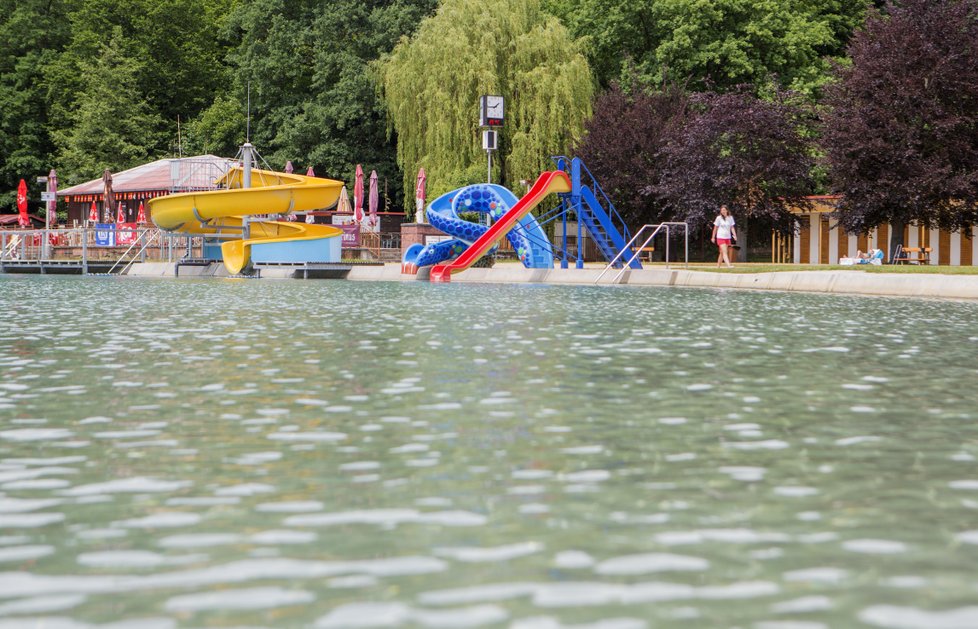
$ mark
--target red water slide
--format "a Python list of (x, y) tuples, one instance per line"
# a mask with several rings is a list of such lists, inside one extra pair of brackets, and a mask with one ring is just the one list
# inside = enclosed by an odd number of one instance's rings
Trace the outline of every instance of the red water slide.
[(528, 193), (523, 197), (455, 260), (449, 263), (432, 266), (430, 274), (430, 282), (449, 282), (452, 274), (466, 270), (494, 246), (528, 213), (533, 209), (547, 196), (552, 193), (570, 193), (572, 184), (564, 171), (550, 171), (542, 173)]

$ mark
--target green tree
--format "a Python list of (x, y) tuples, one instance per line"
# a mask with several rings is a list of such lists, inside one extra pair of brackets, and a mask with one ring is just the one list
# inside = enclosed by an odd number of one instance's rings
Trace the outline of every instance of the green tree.
[(827, 80), (829, 58), (842, 55), (850, 34), (863, 20), (869, 0), (580, 0), (549, 0), (551, 9), (566, 21), (575, 35), (588, 37), (590, 56), (604, 86), (617, 79), (627, 83), (632, 64), (646, 83), (658, 85), (667, 76), (684, 81), (693, 89), (727, 89), (743, 84), (764, 84), (772, 74), (781, 85), (802, 93), (813, 93)]
[(83, 65), (80, 74), (85, 89), (78, 96), (75, 109), (69, 115), (69, 124), (65, 129), (54, 131), (53, 136), (60, 148), (61, 179), (67, 183), (90, 178), (107, 168), (113, 171), (129, 168), (147, 160), (153, 148), (158, 145), (162, 120), (140, 95), (137, 85), (139, 65), (135, 59), (124, 55), (122, 49), (123, 34), (121, 27), (114, 27), (113, 35), (94, 63)]
[(146, 156), (153, 157), (177, 152), (177, 116), (185, 121), (198, 116), (216, 97), (228, 90), (229, 78), (225, 59), (229, 45), (222, 35), (228, 31), (223, 27), (229, 8), (237, 0), (218, 0), (204, 4), (188, 0), (75, 0), (70, 3), (67, 17), (71, 32), (70, 42), (48, 69), (50, 80), (51, 125), (63, 135), (72, 133), (71, 127), (77, 122), (81, 100), (93, 89), (86, 82), (86, 72), (99, 63), (110, 40), (119, 31), (123, 35), (115, 45), (119, 58), (129, 62), (133, 70), (128, 92), (116, 88), (114, 97), (120, 101), (137, 103), (136, 110), (154, 118), (154, 127), (142, 138), (153, 143), (144, 147)]
[(212, 154), (220, 156), (231, 156), (235, 155), (246, 134), (246, 113), (241, 101), (228, 95), (218, 95), (209, 107), (183, 127), (182, 145), (184, 154)]
[(564, 26), (544, 11), (540, 0), (445, 0), (435, 16), (423, 22), (414, 38), (402, 42), (377, 68), (382, 76), (384, 95), (398, 139), (397, 158), (404, 175), (405, 191), (412, 190), (416, 171), (423, 165), (433, 195), (455, 186), (480, 180), (485, 172), (485, 153), (481, 150), (477, 103), (481, 94), (502, 94), (506, 99), (506, 124), (499, 149), (501, 181), (512, 186), (522, 179), (532, 179), (549, 164), (549, 156), (567, 151), (582, 137), (584, 121), (590, 116), (594, 87), (591, 71), (578, 43), (574, 41)]
[(244, 0), (233, 15), (229, 25), (241, 42), (230, 58), (235, 71), (234, 93), (243, 99), (250, 81), (252, 98), (252, 140), (276, 168), (290, 160), (298, 167), (314, 166), (317, 174), (343, 179), (352, 177), (356, 163), (362, 163), (367, 171), (376, 169), (381, 179), (401, 180), (395, 157), (395, 140), (387, 136), (387, 114), (368, 64), (391, 50), (402, 36), (411, 33), (424, 16), (433, 11), (437, 0), (335, 0), (327, 13), (316, 0)]
[(0, 208), (14, 208), (18, 180), (24, 177), (32, 186), (36, 175), (45, 175), (54, 164), (53, 156), (55, 148), (48, 131), (50, 110), (48, 96), (52, 84), (48, 67), (70, 39), (70, 30), (67, 23), (65, 3), (57, 0), (0, 0)]

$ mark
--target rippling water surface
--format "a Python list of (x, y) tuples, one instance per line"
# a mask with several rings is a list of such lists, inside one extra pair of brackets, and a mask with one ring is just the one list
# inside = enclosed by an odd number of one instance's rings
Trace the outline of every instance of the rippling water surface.
[(0, 276), (0, 626), (135, 627), (229, 626), (602, 628), (731, 627), (811, 629), (834, 627), (957, 628), (978, 627), (978, 305), (969, 303), (669, 289), (274, 281), (214, 281)]

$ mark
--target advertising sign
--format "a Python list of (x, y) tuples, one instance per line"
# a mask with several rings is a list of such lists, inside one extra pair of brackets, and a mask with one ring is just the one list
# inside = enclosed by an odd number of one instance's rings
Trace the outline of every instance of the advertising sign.
[(95, 246), (104, 246), (108, 247), (115, 246), (116, 240), (116, 228), (115, 224), (107, 223), (96, 223), (95, 228)]
[(354, 248), (359, 247), (361, 242), (360, 235), (360, 225), (353, 223), (349, 224), (337, 225), (333, 225), (343, 230), (342, 241), (342, 248)]
[(130, 245), (136, 241), (138, 237), (137, 227), (138, 227), (136, 223), (119, 223), (116, 228), (116, 245)]

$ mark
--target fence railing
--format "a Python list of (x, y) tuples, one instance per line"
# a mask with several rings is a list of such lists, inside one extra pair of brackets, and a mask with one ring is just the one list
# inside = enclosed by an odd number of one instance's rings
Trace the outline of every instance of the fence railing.
[[(202, 237), (165, 232), (154, 227), (112, 230), (98, 229), (93, 226), (63, 229), (31, 229), (0, 230), (0, 261), (6, 262), (55, 261), (119, 261), (127, 251), (138, 250), (138, 260), (143, 261), (159, 261), (174, 262), (186, 257), (199, 257), (202, 253)], [(133, 243), (141, 243), (133, 248)], [(143, 248), (142, 243), (150, 243)]]
[[(176, 262), (182, 259), (198, 259), (203, 257), (203, 237), (167, 232), (154, 227), (100, 229), (90, 226), (60, 229), (28, 229), (0, 230), (0, 262), (65, 262), (69, 261), (118, 263), (121, 268), (133, 262)], [(370, 235), (362, 244), (362, 248), (371, 252), (373, 258), (382, 261), (400, 260), (401, 235), (395, 231)]]

